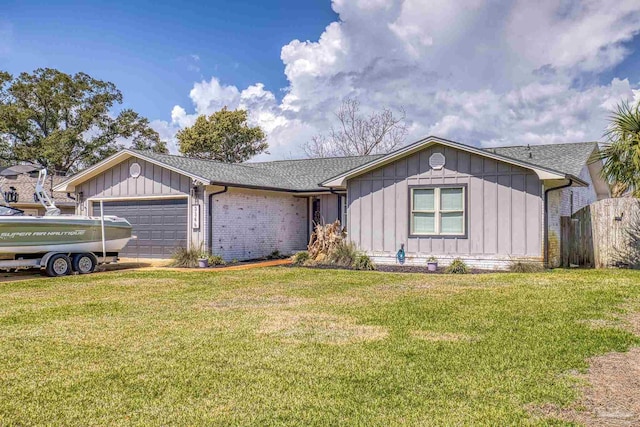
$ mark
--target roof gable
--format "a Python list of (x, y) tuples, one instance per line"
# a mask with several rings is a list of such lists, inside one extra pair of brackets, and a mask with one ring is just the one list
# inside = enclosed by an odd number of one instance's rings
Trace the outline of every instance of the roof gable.
[(569, 175), (574, 182), (580, 185), (588, 185), (575, 175), (553, 169), (546, 166), (531, 163), (525, 160), (505, 156), (501, 154), (437, 137), (430, 136), (426, 138), (409, 145), (373, 160), (361, 166), (345, 172), (323, 182), (322, 185), (328, 187), (337, 187), (342, 188), (345, 186), (346, 180), (378, 168), (397, 160), (422, 150), (433, 144), (439, 144), (493, 159), (531, 170), (537, 174), (540, 179), (565, 179)]

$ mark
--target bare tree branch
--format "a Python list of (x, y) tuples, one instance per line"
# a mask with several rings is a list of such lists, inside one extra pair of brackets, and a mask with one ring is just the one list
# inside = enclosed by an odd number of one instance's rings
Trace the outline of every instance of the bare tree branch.
[(400, 115), (396, 117), (390, 109), (386, 108), (378, 112), (373, 112), (367, 116), (360, 114), (360, 102), (354, 98), (347, 98), (342, 103), (335, 115), (338, 121), (338, 126), (330, 129), (327, 136), (321, 134), (313, 137), (303, 148), (308, 157), (315, 158), (322, 157), (351, 156), (387, 153), (401, 146), (405, 139), (408, 132), (408, 127), (405, 122), (406, 115), (404, 109), (400, 108)]

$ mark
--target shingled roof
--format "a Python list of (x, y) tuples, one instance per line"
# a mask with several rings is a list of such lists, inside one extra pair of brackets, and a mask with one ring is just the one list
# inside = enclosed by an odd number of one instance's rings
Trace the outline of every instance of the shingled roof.
[(484, 149), (487, 151), (524, 162), (554, 170), (570, 175), (578, 177), (583, 167), (590, 159), (594, 151), (598, 147), (598, 142), (584, 142), (580, 143), (569, 143), (520, 146), (510, 146), (490, 148)]
[[(271, 190), (299, 192), (329, 191), (328, 187), (320, 185), (338, 176), (356, 173), (359, 169), (376, 167), (376, 160), (393, 155), (378, 155), (292, 160), (231, 164), (139, 150), (126, 149), (95, 166), (88, 169), (58, 185), (56, 189), (66, 191), (76, 183), (80, 182), (113, 162), (121, 161), (122, 156), (135, 156), (164, 166), (207, 184), (212, 184)], [(529, 165), (533, 168), (542, 168), (555, 174), (566, 176), (578, 177), (582, 169), (597, 148), (597, 142), (501, 147), (481, 149), (435, 137), (429, 137), (393, 153), (399, 153), (425, 141), (442, 142), (456, 146), (465, 147), (479, 154), (483, 151), (507, 161), (511, 159), (523, 166)]]
[(167, 165), (179, 170), (205, 179), (213, 183), (224, 185), (272, 189), (304, 192), (309, 191), (328, 190), (318, 184), (331, 177), (364, 164), (381, 156), (380, 155), (326, 158), (231, 164), (214, 161), (197, 159), (180, 156), (154, 153), (149, 151), (129, 150), (142, 156)]
[[(4, 192), (9, 191), (12, 186), (20, 196), (17, 204), (24, 205), (28, 205), (41, 206), (40, 202), (34, 200), (35, 186), (38, 178), (27, 174), (15, 175), (14, 173), (6, 176), (0, 176), (0, 187)], [(58, 176), (48, 176), (45, 188), (49, 193), (50, 197), (54, 200), (55, 204), (61, 206), (75, 206), (75, 202), (71, 199), (67, 197), (66, 192), (52, 191), (52, 188), (64, 181), (66, 177)]]
[[(186, 172), (205, 178), (211, 182), (222, 184), (295, 191), (310, 191), (327, 190), (319, 184), (333, 177), (378, 159), (384, 155), (376, 155), (276, 161), (234, 164), (189, 158), (181, 156), (154, 153), (149, 151), (131, 151)], [(483, 150), (502, 156), (576, 177), (580, 175), (581, 170), (589, 160), (597, 146), (597, 142), (584, 142), (523, 146), (511, 146), (488, 148)]]

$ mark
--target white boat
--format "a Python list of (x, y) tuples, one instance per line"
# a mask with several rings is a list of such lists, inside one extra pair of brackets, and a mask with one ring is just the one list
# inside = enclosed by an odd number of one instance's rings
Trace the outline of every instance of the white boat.
[[(24, 215), (23, 211), (9, 206), (5, 198), (5, 204), (0, 206), (0, 260), (11, 260), (15, 262), (1, 261), (0, 268), (7, 266), (12, 268), (21, 266), (20, 259), (34, 260), (41, 259), (39, 266), (49, 268), (48, 261), (55, 257), (60, 267), (66, 261), (67, 269), (61, 268), (57, 272), (63, 271), (67, 275), (72, 269), (83, 273), (93, 271), (100, 255), (104, 263), (107, 257), (117, 257), (118, 252), (122, 250), (132, 237), (132, 226), (126, 219), (113, 216), (92, 217), (75, 215), (62, 215), (45, 190), (46, 170), (41, 169), (35, 189), (36, 197), (46, 209), (45, 216), (36, 217)], [(50, 275), (61, 275), (52, 270)], [(27, 266), (36, 266), (30, 260)], [(84, 262), (85, 268), (80, 265)]]
[[(83, 252), (102, 253), (117, 253), (122, 250), (132, 237), (132, 228), (130, 223), (125, 219), (113, 216), (93, 217), (70, 215), (63, 215), (36, 217), (21, 215), (18, 210), (4, 206), (0, 206), (0, 257), (5, 258), (21, 254), (29, 254), (46, 253), (52, 251), (75, 253)], [(104, 248), (102, 233), (104, 223)]]

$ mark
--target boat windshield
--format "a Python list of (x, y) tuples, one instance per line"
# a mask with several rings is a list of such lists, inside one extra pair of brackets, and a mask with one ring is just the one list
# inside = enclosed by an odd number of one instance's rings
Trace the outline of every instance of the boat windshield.
[(25, 212), (21, 210), (20, 209), (14, 208), (8, 206), (0, 205), (0, 216), (22, 216)]

